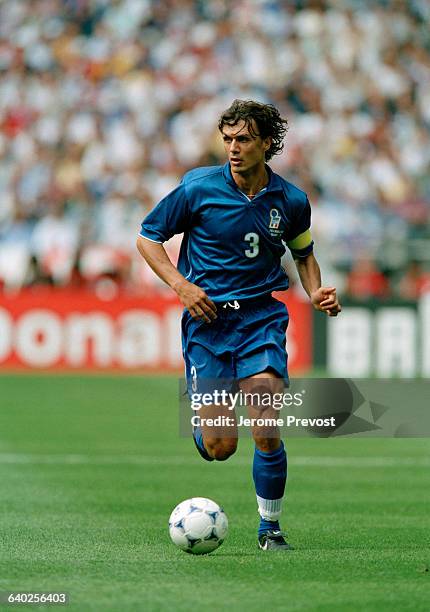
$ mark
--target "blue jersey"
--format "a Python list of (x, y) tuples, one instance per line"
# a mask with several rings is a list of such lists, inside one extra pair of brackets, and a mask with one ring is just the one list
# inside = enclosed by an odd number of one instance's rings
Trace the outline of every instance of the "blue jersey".
[(288, 288), (288, 277), (281, 265), (281, 258), (285, 251), (285, 242), (297, 257), (305, 256), (312, 252), (313, 244), (310, 234), (310, 206), (305, 193), (276, 174), (266, 165), (269, 178), (268, 185), (251, 200), (239, 190), (231, 175), (230, 164), (222, 166), (198, 168), (186, 173), (178, 187), (166, 196), (148, 215), (142, 223), (140, 235), (152, 241), (163, 243), (175, 234), (184, 233), (177, 267), (186, 279), (202, 288), (214, 302), (254, 298)]

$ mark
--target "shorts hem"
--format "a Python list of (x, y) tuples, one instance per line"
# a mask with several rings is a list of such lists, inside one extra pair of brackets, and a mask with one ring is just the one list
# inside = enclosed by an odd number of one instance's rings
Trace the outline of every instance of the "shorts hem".
[(282, 373), (280, 369), (268, 363), (260, 367), (256, 367), (258, 366), (252, 367), (244, 368), (237, 372), (237, 379), (240, 380), (266, 371), (269, 369), (273, 370), (280, 378), (286, 380), (284, 381), (289, 381), (288, 371), (285, 369)]

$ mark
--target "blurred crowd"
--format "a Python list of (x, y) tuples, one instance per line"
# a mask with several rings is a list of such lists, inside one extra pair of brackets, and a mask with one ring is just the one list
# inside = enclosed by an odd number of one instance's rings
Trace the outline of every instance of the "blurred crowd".
[[(273, 169), (308, 192), (313, 210), (313, 234), (326, 281), (337, 283), (342, 292), (358, 298), (417, 297), (430, 286), (430, 3), (426, 0), (235, 0), (1, 0), (0, 9), (0, 283), (7, 291), (38, 283), (98, 286), (99, 282), (145, 291), (162, 286), (136, 255), (135, 242), (141, 219), (191, 166), (224, 163), (222, 144), (216, 128), (218, 116), (236, 97), (274, 103), (289, 122), (285, 151), (271, 162)], [(167, 247), (175, 259), (180, 239), (174, 237)]]

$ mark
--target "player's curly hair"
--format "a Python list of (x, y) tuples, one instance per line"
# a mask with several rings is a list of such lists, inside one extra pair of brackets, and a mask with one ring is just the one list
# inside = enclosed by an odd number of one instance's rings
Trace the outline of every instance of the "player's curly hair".
[[(251, 134), (263, 138), (271, 137), (272, 143), (270, 147), (265, 153), (265, 157), (266, 161), (270, 160), (274, 155), (281, 153), (284, 147), (284, 139), (288, 128), (288, 124), (287, 120), (281, 117), (277, 108), (271, 104), (265, 104), (250, 100), (244, 100), (236, 99), (227, 110), (223, 112), (217, 125), (221, 132), (224, 125), (235, 126), (241, 119), (245, 122)], [(254, 131), (252, 120), (254, 120), (258, 130), (258, 134)]]

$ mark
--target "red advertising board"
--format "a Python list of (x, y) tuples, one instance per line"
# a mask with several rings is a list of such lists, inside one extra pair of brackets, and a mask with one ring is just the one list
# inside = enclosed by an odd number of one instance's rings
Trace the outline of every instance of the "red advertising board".
[(298, 296), (292, 290), (285, 292), (277, 292), (272, 295), (287, 305), (290, 319), (287, 334), (288, 369), (290, 373), (298, 372), (303, 374), (312, 367), (313, 361), (312, 347), (313, 345), (313, 329), (312, 308), (309, 301)]
[[(121, 294), (110, 300), (103, 300), (93, 293), (81, 290), (39, 288), (25, 290), (13, 296), (0, 295), (0, 367), (11, 369), (71, 369), (139, 371), (179, 371), (183, 368), (180, 339), (180, 320), (182, 308), (174, 295), (160, 294), (144, 297), (135, 295)], [(311, 365), (311, 315), (309, 306), (290, 293), (287, 302), (292, 321), (287, 337), (290, 370), (305, 370)], [(284, 294), (278, 294), (276, 298), (284, 300)]]

